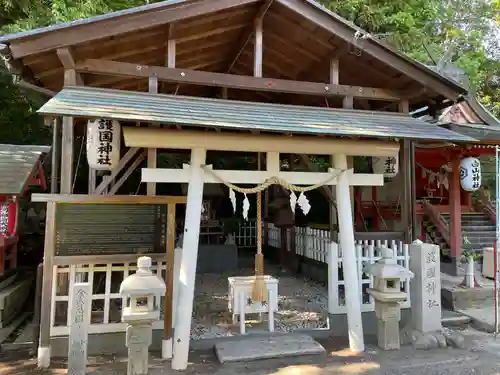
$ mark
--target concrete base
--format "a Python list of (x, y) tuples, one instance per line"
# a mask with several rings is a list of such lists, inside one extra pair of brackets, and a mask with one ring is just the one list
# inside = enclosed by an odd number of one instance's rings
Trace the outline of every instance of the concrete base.
[(291, 334), (293, 335), (280, 335), (265, 337), (246, 337), (239, 340), (221, 341), (215, 345), (215, 352), (218, 358), (221, 363), (244, 361), (263, 359), (288, 357), (291, 356), (321, 354), (325, 353), (325, 349), (311, 337), (307, 335)]
[(442, 308), (450, 310), (458, 310), (481, 307), (486, 305), (493, 309), (492, 298), (494, 293), (493, 288), (489, 287), (473, 288), (463, 288), (459, 286), (443, 286), (441, 290)]
[(49, 367), (50, 365), (51, 352), (51, 348), (49, 347), (39, 347), (38, 349), (37, 358), (38, 368), (41, 369), (45, 369)]
[(171, 359), (173, 355), (173, 344), (172, 339), (167, 339), (169, 340), (162, 340), (162, 359)]

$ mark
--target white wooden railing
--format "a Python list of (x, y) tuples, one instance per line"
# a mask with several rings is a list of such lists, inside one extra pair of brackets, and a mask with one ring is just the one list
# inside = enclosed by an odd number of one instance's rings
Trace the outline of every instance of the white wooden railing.
[[(333, 314), (346, 314), (344, 281), (343, 276), (343, 260), (342, 251), (336, 243), (331, 241), (329, 231), (319, 229), (295, 227), (294, 231), (290, 230), (286, 231), (288, 237), (287, 242), (288, 251), (293, 251), (297, 254), (319, 262), (329, 264), (329, 258), (332, 265), (329, 290), (329, 312)], [(380, 250), (382, 246), (392, 248), (394, 257), (401, 266), (409, 269), (409, 245), (397, 240), (361, 240), (355, 241), (355, 247), (362, 305), (362, 312), (374, 311), (374, 302), (372, 297), (367, 293), (367, 289), (373, 287), (373, 277), (367, 275), (362, 271), (366, 265), (374, 263), (381, 258)], [(281, 229), (277, 228), (272, 224), (266, 223), (265, 226), (268, 231), (268, 245), (277, 248), (281, 248)], [(401, 281), (401, 290), (407, 293), (408, 299), (401, 304), (401, 308), (411, 308), (411, 303), (409, 296), (409, 280)], [(291, 235), (295, 231), (295, 250), (291, 249)]]
[[(89, 334), (96, 333), (124, 332), (127, 326), (121, 320), (121, 312), (126, 303), (125, 299), (120, 296), (119, 289), (122, 280), (136, 271), (136, 263), (112, 263), (107, 264), (86, 264), (82, 266), (54, 266), (54, 273), (51, 309), (51, 323), (50, 332), (51, 336), (64, 336), (69, 334), (69, 326), (71, 317), (69, 311), (72, 297), (70, 292), (75, 282), (88, 282), (91, 286), (91, 306), (87, 320)], [(163, 317), (164, 297), (160, 295), (161, 305), (161, 320), (153, 323), (153, 329), (163, 329)], [(152, 270), (156, 273), (159, 269), (163, 278), (166, 267), (166, 262), (153, 262)]]

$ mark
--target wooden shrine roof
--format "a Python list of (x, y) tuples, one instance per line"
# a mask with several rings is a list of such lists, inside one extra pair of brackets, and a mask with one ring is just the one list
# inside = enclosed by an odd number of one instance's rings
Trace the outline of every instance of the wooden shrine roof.
[[(245, 75), (253, 75), (253, 26), (256, 18), (263, 17), (263, 77), (328, 83), (331, 57), (339, 58), (339, 84), (380, 88), (401, 92), (414, 107), (429, 99), (440, 102), (445, 99), (455, 100), (468, 92), (461, 85), (404, 55), (388, 44), (368, 34), (354, 25), (311, 0), (171, 0), (73, 22), (1, 37), (0, 42), (8, 44), (13, 58), (11, 71), (33, 79), (36, 85), (58, 92), (63, 86), (64, 69), (71, 69), (88, 59), (112, 60), (140, 65), (166, 66), (168, 61), (166, 55), (169, 40), (176, 40), (175, 68)], [(126, 77), (80, 71), (83, 83), (88, 86), (144, 91), (148, 89), (148, 77)], [(268, 101), (325, 106), (325, 97), (287, 94), (243, 92), (231, 90), (236, 99), (255, 100), (264, 98)], [(159, 92), (201, 96), (215, 96), (213, 89), (194, 85), (181, 85), (163, 82)], [(329, 107), (341, 107), (341, 98), (332, 98)], [(388, 103), (379, 102), (372, 109), (384, 108)], [(363, 107), (361, 100), (356, 106)]]
[(228, 130), (275, 132), (293, 134), (325, 135), (372, 138), (401, 138), (458, 141), (476, 141), (473, 138), (459, 134), (401, 113), (337, 109), (265, 103), (260, 103), (173, 95), (132, 92), (117, 90), (82, 87), (66, 87), (47, 103), (37, 112), (50, 116), (71, 116), (87, 118), (106, 118), (124, 121), (133, 121), (190, 126)]
[(41, 155), (50, 151), (50, 146), (13, 145), (0, 144), (0, 195), (16, 195), (22, 193), (24, 187), (32, 174)]

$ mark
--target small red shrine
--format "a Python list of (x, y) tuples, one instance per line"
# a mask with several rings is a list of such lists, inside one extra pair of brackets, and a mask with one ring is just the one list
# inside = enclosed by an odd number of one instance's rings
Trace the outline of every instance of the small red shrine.
[(17, 249), (20, 238), (24, 232), (24, 226), (28, 213), (30, 189), (36, 186), (45, 191), (47, 187), (42, 162), (42, 156), (50, 151), (50, 146), (9, 145), (0, 144), (0, 276), (8, 269), (17, 267)]
[[(414, 116), (419, 116), (422, 120), (436, 123), (445, 128), (471, 137), (479, 141), (471, 144), (436, 144), (425, 142), (415, 143), (414, 170), (414, 228), (415, 237), (427, 242), (433, 242), (441, 246), (444, 259), (452, 266), (443, 270), (454, 274), (460, 261), (464, 237), (476, 251), (492, 245), (495, 238), (495, 209), (483, 187), (477, 193), (477, 199), (473, 199), (473, 193), (462, 189), (460, 179), (461, 160), (468, 157), (495, 156), (495, 146), (500, 144), (500, 121), (471, 95), (460, 102), (449, 106), (430, 116), (428, 108)], [(356, 194), (357, 205), (356, 226), (358, 231), (369, 230), (405, 230), (401, 226), (401, 181), (397, 174), (382, 187), (364, 188)]]

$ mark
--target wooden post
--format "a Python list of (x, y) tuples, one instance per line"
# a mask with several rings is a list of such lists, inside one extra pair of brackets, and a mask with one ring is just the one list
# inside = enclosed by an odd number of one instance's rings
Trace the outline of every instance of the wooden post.
[(90, 308), (91, 284), (87, 283), (75, 283), (71, 292), (71, 302), (70, 315), (71, 323), (69, 328), (68, 351), (68, 375), (85, 375), (87, 367), (88, 323), (88, 317), (90, 317)]
[[(330, 61), (330, 84), (339, 84), (339, 62), (338, 58), (332, 58)], [(330, 240), (334, 240), (335, 236), (334, 229), (335, 225), (337, 222), (337, 213), (332, 201), (329, 205), (329, 210)], [(332, 196), (336, 196), (334, 194), (335, 190), (335, 186), (331, 186), (326, 188), (332, 190)], [(330, 159), (330, 163), (333, 167), (334, 162), (332, 156)], [(345, 102), (342, 104), (346, 104)]]
[[(402, 228), (404, 228), (405, 234), (405, 242), (410, 243), (412, 239), (412, 234), (414, 230), (412, 226), (413, 217), (412, 212), (413, 212), (412, 205), (412, 180), (411, 176), (412, 172), (411, 153), (412, 148), (410, 140), (402, 140), (399, 157), (400, 159), (400, 170), (402, 182), (403, 194), (401, 204), (401, 216)], [(409, 103), (406, 99), (399, 102), (399, 112), (409, 114)]]
[(167, 243), (166, 272), (165, 276), (166, 290), (164, 304), (164, 335), (162, 343), (162, 359), (172, 359), (173, 342), (172, 344), (173, 322), (173, 298), (174, 276), (175, 248), (176, 220), (176, 204), (168, 204), (167, 223)]
[(46, 221), (45, 238), (43, 264), (43, 272), (42, 295), (41, 305), (40, 328), (40, 334), (38, 352), (38, 368), (48, 368), (50, 365), (50, 337), (51, 315), (53, 279), (54, 267), (53, 260), (55, 249), (55, 227), (56, 203), (52, 202), (47, 202)]
[(412, 241), (416, 240), (418, 235), (417, 224), (417, 220), (416, 197), (416, 170), (415, 147), (415, 142), (411, 140), (410, 145), (410, 175), (411, 197), (411, 225), (412, 231), (410, 240)]
[(353, 221), (349, 188), (348, 169), (346, 154), (337, 154), (333, 156), (334, 160), (334, 167), (343, 170), (338, 177), (336, 188), (336, 192), (339, 227), (339, 242), (343, 257), (343, 267), (345, 286), (345, 297), (347, 312), (347, 317), (350, 349), (354, 352), (360, 352), (364, 351), (364, 343), (361, 307), (359, 280), (358, 270), (355, 247)]
[[(147, 148), (147, 164), (148, 168), (157, 168), (157, 148)], [(158, 93), (158, 79), (155, 75), (149, 78), (149, 93)], [(152, 182), (147, 183), (147, 195), (156, 195), (156, 183)]]
[(449, 191), (450, 217), (450, 248), (452, 257), (453, 267), (451, 271), (453, 274), (457, 274), (458, 268), (460, 262), (462, 242), (461, 217), (460, 185), (460, 154), (452, 154), (451, 169), (449, 185), (450, 185)]
[(184, 370), (187, 368), (188, 360), (194, 291), (199, 241), (200, 228), (204, 180), (204, 172), (202, 167), (205, 163), (206, 159), (206, 150), (198, 148), (191, 151), (191, 161), (189, 183), (188, 188), (186, 212), (181, 261), (181, 267), (176, 313), (173, 348), (172, 369), (177, 370)]
[(61, 118), (56, 117), (53, 122), (53, 140), (52, 144), (51, 175), (50, 193), (54, 194), (58, 192), (59, 182), (60, 153), (60, 148), (61, 144), (60, 140), (61, 134)]
[[(72, 193), (73, 176), (74, 142), (74, 122), (73, 117), (64, 116), (62, 120), (62, 134), (61, 157), (61, 185), (60, 192), (64, 194), (68, 194)], [(64, 86), (76, 86), (77, 82), (77, 74), (74, 69), (66, 69), (64, 76)]]

